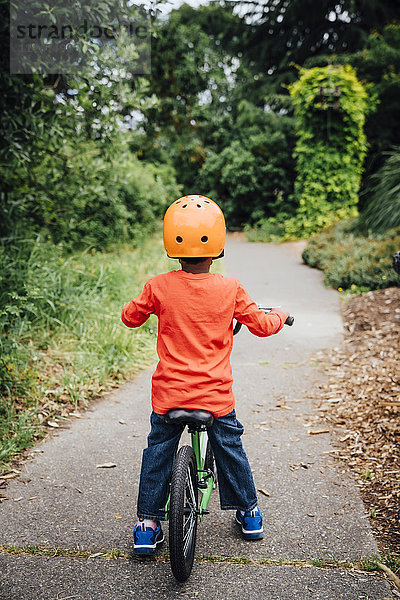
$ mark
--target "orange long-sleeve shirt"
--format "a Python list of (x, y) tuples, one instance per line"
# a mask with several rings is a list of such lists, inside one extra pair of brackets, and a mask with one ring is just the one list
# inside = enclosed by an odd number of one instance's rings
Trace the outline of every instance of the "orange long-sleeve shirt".
[(127, 327), (137, 327), (143, 324), (151, 314), (156, 314), (159, 320), (157, 346), (159, 361), (152, 379), (152, 404), (154, 412), (164, 414), (172, 408), (196, 408), (210, 411), (214, 416), (224, 416), (234, 409), (233, 383), (230, 359), (233, 343), (232, 322), (234, 318), (247, 326), (251, 333), (263, 337), (277, 333), (283, 327), (286, 316), (283, 312), (275, 310), (266, 315), (252, 300), (239, 281), (216, 274), (207, 273), (193, 274), (180, 270), (159, 275), (149, 280), (140, 294), (123, 308), (121, 318)]

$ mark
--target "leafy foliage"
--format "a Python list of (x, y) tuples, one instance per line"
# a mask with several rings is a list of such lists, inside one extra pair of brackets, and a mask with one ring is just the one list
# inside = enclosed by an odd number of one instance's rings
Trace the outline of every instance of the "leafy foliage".
[(366, 139), (363, 129), (366, 111), (372, 108), (373, 103), (368, 97), (365, 88), (357, 79), (353, 69), (349, 66), (330, 66), (321, 68), (301, 69), (299, 80), (290, 87), (297, 119), (298, 139), (295, 150), (297, 162), (297, 176), (294, 192), (298, 205), (296, 217), (285, 224), (286, 235), (306, 237), (318, 230), (331, 224), (336, 221), (356, 215), (359, 189), (363, 162), (366, 150)]
[[(7, 240), (20, 236), (42, 234), (69, 249), (92, 245), (98, 248), (130, 240), (140, 231), (151, 230), (170, 199), (169, 194), (179, 194), (173, 172), (168, 168), (140, 163), (129, 147), (133, 115), (138, 108), (147, 108), (155, 102), (143, 77), (133, 78), (127, 68), (139, 51), (135, 40), (121, 34), (112, 44), (96, 44), (89, 33), (78, 36), (82, 56), (90, 56), (77, 75), (0, 75), (0, 82), (3, 92), (0, 96), (2, 146), (0, 152), (2, 186), (1, 193), (0, 238)], [(51, 22), (77, 22), (76, 9), (84, 21), (86, 5), (61, 6), (58, 2), (51, 9), (36, 0), (30, 4), (30, 11), (47, 15)], [(91, 7), (90, 17), (100, 23), (114, 22), (122, 17), (114, 11), (124, 9), (126, 18), (133, 18), (130, 3), (116, 3), (112, 0), (106, 0)]]
[(66, 257), (62, 248), (41, 239), (13, 245), (11, 257), (0, 250), (0, 291), (0, 463), (12, 457), (14, 453), (42, 435), (41, 424), (55, 416), (65, 416), (75, 407), (84, 404), (114, 382), (120, 381), (153, 358), (156, 327), (151, 319), (134, 335), (119, 322), (122, 304), (138, 294), (147, 277), (169, 267), (162, 251), (161, 241), (149, 240), (138, 249), (124, 247), (112, 253), (83, 252)]
[(232, 57), (217, 45), (218, 40), (211, 37), (205, 26), (198, 21), (205, 7), (201, 7), (198, 11), (184, 4), (179, 10), (172, 11), (167, 20), (159, 20), (155, 25), (156, 34), (153, 41), (152, 56), (152, 72), (149, 81), (149, 92), (158, 98), (160, 102), (143, 109), (142, 135), (137, 136), (136, 143), (141, 157), (147, 160), (170, 161), (177, 171), (179, 182), (184, 184), (189, 191), (193, 191), (194, 180), (205, 159), (205, 145), (210, 143), (211, 134), (216, 128), (220, 131), (226, 123), (225, 117), (233, 82), (228, 80), (227, 73), (232, 71)]
[(294, 134), (293, 121), (291, 117), (264, 111), (246, 100), (242, 100), (237, 109), (237, 115), (233, 129), (231, 141), (219, 152), (210, 150), (196, 182), (199, 188), (208, 192), (210, 196), (220, 202), (226, 216), (229, 225), (242, 226), (246, 223), (253, 223), (263, 217), (272, 216), (283, 210), (290, 210), (290, 202), (289, 198), (293, 188), (294, 166), (292, 155), (294, 144)]
[(92, 104), (108, 106), (112, 99), (106, 96), (101, 102), (101, 86), (95, 102), (88, 84), (81, 83), (73, 95), (59, 94), (34, 80), (23, 86), (15, 87), (12, 81), (11, 94), (20, 92), (20, 101), (28, 105), (29, 115), (21, 134), (19, 117), (14, 115), (15, 107), (6, 107), (3, 124), (5, 136), (13, 141), (3, 153), (3, 183), (0, 234), (3, 238), (11, 238), (28, 232), (46, 234), (57, 243), (62, 241), (69, 250), (87, 244), (103, 249), (112, 243), (130, 241), (139, 230), (153, 227), (169, 200), (171, 193), (178, 193), (172, 170), (142, 163), (129, 150), (127, 143), (128, 131), (121, 126), (118, 112), (112, 115), (106, 113), (102, 118), (92, 116)]
[[(366, 123), (365, 130), (370, 147), (366, 163), (366, 175), (370, 176), (382, 166), (385, 159), (385, 153), (389, 151), (399, 142), (400, 136), (399, 102), (400, 96), (400, 24), (394, 23), (387, 26), (380, 35), (375, 30), (368, 38), (364, 49), (349, 57), (349, 63), (353, 65), (356, 70), (359, 79), (373, 85), (374, 92), (378, 98), (378, 105), (376, 110), (368, 115)], [(367, 180), (365, 186), (367, 196), (370, 192)]]
[(338, 54), (307, 59), (305, 66), (309, 67), (333, 64), (351, 64), (356, 71), (358, 79), (371, 86), (378, 100), (377, 109), (367, 115), (365, 129), (369, 147), (365, 163), (365, 172), (363, 178), (360, 199), (360, 205), (362, 210), (364, 202), (372, 192), (371, 184), (373, 188), (377, 180), (370, 180), (371, 175), (377, 172), (383, 164), (387, 152), (395, 146), (400, 138), (400, 124), (398, 107), (400, 95), (400, 25), (395, 22), (386, 26), (381, 33), (374, 29), (367, 38), (363, 48), (352, 54)]
[(396, 148), (393, 152), (389, 154), (386, 161), (379, 171), (372, 177), (375, 185), (372, 189), (372, 194), (358, 220), (358, 230), (363, 231), (371, 231), (377, 233), (383, 233), (388, 229), (400, 227), (400, 148)]
[(306, 59), (327, 55), (341, 54), (346, 55), (363, 49), (367, 38), (372, 30), (381, 33), (384, 26), (398, 19), (398, 6), (391, 0), (322, 0), (317, 3), (312, 0), (254, 0), (242, 4), (240, 13), (248, 17), (243, 20), (241, 33), (236, 33), (237, 47), (253, 72), (260, 76), (253, 84), (252, 88), (258, 88), (266, 96), (273, 94), (281, 94), (284, 86), (293, 82), (296, 78), (295, 65), (305, 66)]
[(384, 288), (399, 285), (399, 278), (392, 266), (392, 256), (400, 246), (400, 228), (392, 229), (381, 235), (357, 235), (353, 233), (354, 223), (345, 221), (314, 236), (309, 242), (303, 253), (303, 259), (309, 265), (323, 270), (325, 284), (330, 287), (357, 292)]

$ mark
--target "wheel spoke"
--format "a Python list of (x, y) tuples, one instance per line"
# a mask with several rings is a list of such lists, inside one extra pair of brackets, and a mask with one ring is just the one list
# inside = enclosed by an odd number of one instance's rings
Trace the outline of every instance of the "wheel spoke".
[(196, 521), (194, 516), (192, 513), (191, 517), (188, 530), (186, 532), (183, 539), (184, 545), (184, 554), (186, 557), (189, 545), (192, 539), (194, 529)]
[(193, 487), (193, 483), (191, 475), (190, 469), (188, 466), (187, 475), (187, 486), (189, 489), (189, 495), (187, 499), (188, 499), (189, 503), (192, 508), (194, 507), (196, 503), (196, 499), (195, 492)]
[(184, 527), (183, 543), (184, 545), (184, 555), (186, 556), (193, 535), (193, 531), (196, 523), (196, 508), (196, 498), (194, 489), (193, 484), (192, 474), (189, 465), (188, 467), (186, 477), (186, 486), (187, 492), (186, 501), (190, 508), (190, 512), (188, 516), (185, 520)]

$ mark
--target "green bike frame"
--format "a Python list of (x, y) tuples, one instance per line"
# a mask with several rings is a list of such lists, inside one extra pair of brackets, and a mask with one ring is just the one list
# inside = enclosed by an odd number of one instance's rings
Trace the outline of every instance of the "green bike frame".
[(216, 484), (213, 475), (208, 472), (205, 468), (205, 464), (208, 438), (206, 431), (196, 431), (191, 433), (192, 445), (196, 459), (198, 479), (198, 487), (200, 494), (201, 492), (199, 507), (199, 512), (200, 520), (202, 520), (209, 503), (212, 491), (216, 488)]
[[(199, 513), (200, 520), (202, 521), (204, 514), (206, 514), (212, 491), (216, 488), (215, 477), (205, 469), (205, 464), (208, 438), (206, 430), (191, 431), (191, 444), (195, 454), (197, 469), (198, 490), (200, 494)], [(167, 521), (170, 503), (170, 493), (165, 508), (165, 517)]]

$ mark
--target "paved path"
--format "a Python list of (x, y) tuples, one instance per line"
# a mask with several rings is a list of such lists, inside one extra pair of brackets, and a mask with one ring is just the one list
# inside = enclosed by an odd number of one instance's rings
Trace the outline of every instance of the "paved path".
[[(246, 543), (241, 539), (230, 512), (220, 512), (216, 494), (211, 503), (212, 514), (199, 526), (198, 557), (190, 581), (179, 586), (171, 575), (168, 563), (120, 559), (0, 555), (0, 600), (138, 599), (207, 598), (221, 599), (328, 600), (383, 599), (393, 597), (388, 583), (376, 575), (348, 569), (329, 570), (308, 566), (295, 566), (295, 561), (333, 556), (339, 560), (355, 560), (378, 551), (354, 482), (333, 461), (329, 435), (309, 435), (315, 410), (312, 405), (313, 391), (324, 376), (312, 357), (318, 350), (341, 344), (342, 330), (337, 293), (323, 287), (321, 274), (302, 265), (297, 244), (278, 245), (246, 244), (241, 238), (231, 237), (228, 242), (224, 269), (227, 275), (239, 278), (254, 298), (261, 303), (286, 307), (296, 316), (296, 325), (269, 339), (259, 339), (242, 330), (236, 339), (232, 359), (238, 415), (246, 428), (244, 443), (252, 466), (257, 487), (269, 495), (260, 493), (260, 504), (265, 516), (265, 539), (256, 543)], [(10, 499), (0, 505), (0, 544), (22, 547), (30, 545), (86, 550), (96, 554), (103, 550), (130, 551), (141, 453), (148, 433), (150, 370), (97, 403), (80, 419), (37, 446), (32, 453), (34, 458), (26, 463), (22, 477), (12, 481), (7, 490)], [(271, 559), (288, 561), (289, 565), (282, 566), (262, 564)], [(95, 465), (113, 462), (116, 468), (102, 470)]]

